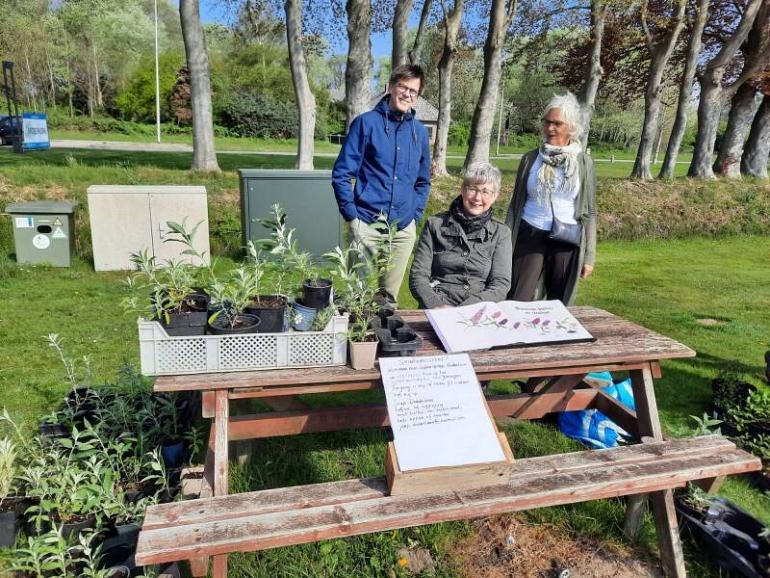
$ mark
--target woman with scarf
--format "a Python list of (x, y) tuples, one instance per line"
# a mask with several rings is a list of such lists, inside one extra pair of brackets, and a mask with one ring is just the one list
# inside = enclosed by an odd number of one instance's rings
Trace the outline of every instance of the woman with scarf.
[(449, 210), (429, 217), (423, 230), (415, 252), (409, 279), (410, 290), (422, 309), (472, 304), (482, 301), (502, 301), (510, 289), (511, 273), (511, 232), (503, 223), (492, 218), (491, 209), (499, 194), (501, 174), (497, 168), (487, 163), (473, 163), (466, 168), (460, 194), (450, 205)]
[(513, 249), (512, 283), (508, 298), (523, 301), (533, 300), (537, 293), (540, 298), (560, 300), (567, 305), (574, 301), (579, 278), (587, 278), (594, 269), (596, 246), (595, 172), (592, 159), (583, 151), (579, 138), (582, 129), (580, 107), (574, 94), (568, 93), (564, 95), (555, 95), (546, 107), (543, 119), (544, 142), (539, 149), (525, 154), (520, 163), (513, 194), (505, 222), (512, 231)]

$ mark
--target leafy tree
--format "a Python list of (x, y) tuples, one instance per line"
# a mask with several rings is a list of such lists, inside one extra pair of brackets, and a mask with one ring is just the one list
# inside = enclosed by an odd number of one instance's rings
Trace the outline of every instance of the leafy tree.
[[(115, 100), (115, 106), (122, 119), (144, 122), (152, 122), (155, 118), (155, 81), (154, 58), (148, 55), (144, 57), (138, 69), (126, 86), (118, 91)], [(182, 63), (182, 56), (178, 53), (166, 53), (159, 56), (161, 120), (166, 121), (171, 119), (171, 113), (169, 98), (176, 85), (178, 72)]]

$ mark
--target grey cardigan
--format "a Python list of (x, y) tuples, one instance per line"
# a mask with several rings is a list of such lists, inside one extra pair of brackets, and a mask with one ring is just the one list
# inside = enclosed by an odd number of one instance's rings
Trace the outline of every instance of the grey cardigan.
[[(580, 273), (584, 264), (593, 265), (595, 261), (596, 251), (596, 206), (595, 202), (596, 188), (596, 179), (593, 161), (590, 156), (581, 152), (578, 157), (581, 186), (575, 202), (575, 220), (583, 225), (579, 258), (572, 266), (565, 294), (568, 298), (566, 302), (569, 305), (573, 303), (576, 295)], [(532, 166), (538, 154), (538, 150), (534, 150), (525, 154), (520, 162), (512, 198), (505, 221), (512, 233), (512, 254), (515, 247), (524, 206), (527, 196), (527, 183)]]
[(420, 308), (433, 308), (443, 304), (456, 306), (471, 304), (483, 301), (503, 301), (510, 289), (512, 261), (511, 233), (508, 227), (493, 218), (481, 229), (467, 235), (458, 222), (446, 211), (428, 218), (416, 248), (409, 278), (410, 291), (419, 303)]

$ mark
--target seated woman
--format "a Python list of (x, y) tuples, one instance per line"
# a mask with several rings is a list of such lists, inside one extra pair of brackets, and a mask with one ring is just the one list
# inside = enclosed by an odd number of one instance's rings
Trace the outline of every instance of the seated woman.
[(510, 288), (512, 260), (511, 232), (506, 225), (492, 218), (491, 208), (498, 196), (501, 183), (501, 172), (489, 163), (473, 163), (466, 168), (460, 195), (451, 202), (449, 210), (429, 217), (416, 248), (409, 278), (410, 290), (421, 308), (425, 309), (465, 305), (485, 301), (502, 301)]
[(595, 198), (596, 184), (593, 161), (583, 150), (579, 137), (582, 117), (579, 104), (574, 95), (568, 93), (562, 96), (555, 95), (545, 109), (543, 120), (543, 143), (540, 148), (524, 155), (520, 163), (511, 203), (507, 214), (506, 223), (512, 231), (513, 246), (513, 276), (509, 299), (529, 301), (535, 298), (557, 299), (568, 305), (574, 301), (579, 278), (587, 278), (594, 269), (596, 246), (596, 217)]

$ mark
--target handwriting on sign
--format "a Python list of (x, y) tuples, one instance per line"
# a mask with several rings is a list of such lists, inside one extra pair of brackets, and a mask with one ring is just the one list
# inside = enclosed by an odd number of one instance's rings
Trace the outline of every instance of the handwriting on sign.
[(466, 354), (423, 357), (381, 358), (380, 361), (390, 420), (400, 467), (404, 471), (433, 467), (497, 461), (504, 458), (469, 358)]

